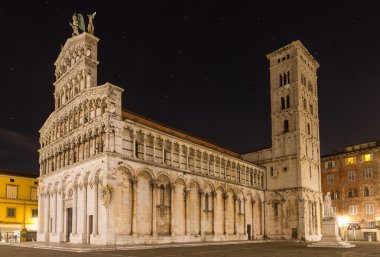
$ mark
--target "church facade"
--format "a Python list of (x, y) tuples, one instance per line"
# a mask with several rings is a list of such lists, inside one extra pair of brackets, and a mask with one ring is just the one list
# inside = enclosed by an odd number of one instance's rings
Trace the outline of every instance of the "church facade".
[(319, 137), (316, 71), (318, 64), (298, 40), (266, 56), (270, 62), (272, 110), (272, 148), (242, 155), (197, 138), (122, 109), (122, 88), (111, 84), (97, 85), (97, 44), (99, 39), (91, 34), (85, 32), (68, 39), (55, 62), (55, 108), (40, 130), (40, 156), (38, 241), (53, 242), (68, 242), (86, 244), (135, 244), (232, 240), (281, 239), (320, 240), (322, 204), (320, 182)]

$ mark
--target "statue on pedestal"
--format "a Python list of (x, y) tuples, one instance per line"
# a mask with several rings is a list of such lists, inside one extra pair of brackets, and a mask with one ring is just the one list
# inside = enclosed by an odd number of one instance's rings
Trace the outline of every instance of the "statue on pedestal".
[(94, 35), (94, 30), (93, 19), (95, 18), (96, 12), (95, 12), (92, 14), (87, 15), (88, 17), (88, 21), (89, 19), (88, 23), (87, 30), (89, 34)]
[(73, 30), (72, 37), (76, 36), (80, 34), (79, 29), (83, 32), (85, 31), (85, 25), (83, 15), (79, 13), (79, 14), (74, 13), (72, 17), (72, 23), (69, 22), (69, 23)]
[(332, 208), (331, 203), (332, 205), (330, 192), (327, 192), (324, 198), (324, 218), (328, 218), (333, 217)]

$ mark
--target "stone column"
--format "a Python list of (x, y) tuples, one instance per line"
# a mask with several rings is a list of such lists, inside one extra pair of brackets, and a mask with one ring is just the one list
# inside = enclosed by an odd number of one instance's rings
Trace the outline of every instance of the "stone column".
[(93, 223), (93, 235), (97, 235), (98, 233), (98, 190), (99, 182), (97, 181), (95, 181), (94, 186), (94, 206)]
[(157, 220), (156, 222), (157, 216), (157, 206), (156, 202), (157, 198), (157, 190), (158, 184), (156, 180), (152, 181), (152, 236), (157, 236)]
[(65, 208), (64, 203), (64, 195), (65, 195), (63, 190), (61, 188), (60, 193), (60, 213), (59, 211), (60, 219), (60, 229), (59, 234), (60, 232), (61, 236), (63, 236), (64, 230), (64, 206)]
[(227, 202), (229, 195), (226, 193), (223, 194), (224, 200), (224, 213), (223, 211), (224, 215), (224, 234), (227, 235), (227, 207), (226, 209)]
[(77, 194), (78, 194), (77, 190), (78, 190), (77, 186), (74, 186), (73, 189), (73, 215), (72, 226), (73, 226), (72, 230), (72, 234), (77, 234)]
[(186, 162), (186, 170), (189, 170), (189, 148), (187, 147), (185, 148)]
[[(262, 232), (265, 239), (267, 236), (269, 224), (268, 214), (266, 206), (267, 201), (263, 201), (262, 203), (261, 218), (261, 224)], [(265, 218), (265, 223), (264, 221)]]
[(217, 211), (216, 213), (217, 205), (217, 192), (215, 191), (213, 191), (211, 195), (212, 195), (212, 200), (213, 198), (212, 205), (213, 217), (212, 228), (212, 232), (214, 236), (217, 234), (216, 231), (216, 227)]
[(252, 199), (251, 201), (252, 207), (252, 226), (251, 224), (252, 230), (252, 239), (256, 239), (254, 238), (255, 236), (255, 202), (256, 204), (255, 200)]
[(152, 162), (155, 162), (155, 138), (153, 135), (152, 140)]
[(234, 233), (235, 235), (239, 234), (237, 232), (238, 223), (237, 225), (237, 210), (236, 206), (238, 198), (238, 196), (237, 195), (233, 195), (233, 199), (234, 209), (233, 207), (234, 215)]
[(170, 189), (170, 230), (171, 236), (175, 236), (174, 221), (174, 198), (175, 184), (171, 184), (170, 187), (171, 191)]
[(49, 218), (50, 210), (50, 194), (48, 191), (45, 195), (45, 216), (44, 227), (45, 237), (45, 241), (48, 242), (49, 240), (49, 224), (50, 216)]
[[(205, 221), (204, 212), (205, 214), (204, 210), (205, 202), (204, 192), (201, 188), (199, 191), (200, 203), (200, 227), (199, 232), (200, 230), (200, 235), (204, 235), (204, 219)], [(201, 159), (203, 159), (202, 157)]]
[(190, 235), (190, 221), (189, 216), (190, 202), (189, 204), (190, 192), (192, 190), (188, 189), (186, 189), (184, 190), (185, 198), (185, 231), (186, 235)]
[(83, 207), (82, 228), (83, 240), (87, 241), (87, 183), (83, 183), (82, 195), (83, 201)]
[(131, 179), (132, 185), (132, 235), (136, 235), (137, 233), (137, 221), (136, 217), (137, 213), (137, 187), (138, 179), (134, 177), (134, 178)]
[(45, 200), (45, 195), (41, 193), (39, 193), (38, 202), (38, 209), (39, 213), (38, 214), (38, 220), (39, 218), (40, 222), (38, 222), (38, 234), (40, 234), (44, 232), (43, 223), (45, 217), (44, 216), (44, 207), (43, 203)]
[(243, 203), (244, 207), (243, 205), (244, 214), (243, 212), (244, 224), (243, 222), (244, 226), (243, 231), (244, 235), (247, 235), (247, 227), (246, 212), (247, 214), (246, 206), (246, 202), (247, 200), (244, 196), (243, 201)]
[(54, 221), (53, 230), (52, 228), (54, 235), (57, 231), (57, 191), (55, 188), (54, 192), (53, 209), (54, 217)]

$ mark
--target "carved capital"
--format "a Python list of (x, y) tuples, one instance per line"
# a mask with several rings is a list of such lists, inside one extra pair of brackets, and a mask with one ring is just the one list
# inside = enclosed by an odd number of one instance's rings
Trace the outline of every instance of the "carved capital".
[(199, 189), (198, 193), (202, 196), (205, 194), (203, 189)]
[(229, 194), (227, 193), (223, 193), (223, 197), (225, 201), (226, 200), (229, 198)]
[(211, 194), (212, 197), (215, 198), (217, 197), (217, 192), (216, 191), (212, 191)]
[(138, 181), (137, 177), (133, 177), (131, 178), (131, 182), (133, 185), (137, 185)]
[(151, 183), (153, 188), (157, 188), (158, 186), (158, 181), (156, 180), (152, 180), (152, 182)]

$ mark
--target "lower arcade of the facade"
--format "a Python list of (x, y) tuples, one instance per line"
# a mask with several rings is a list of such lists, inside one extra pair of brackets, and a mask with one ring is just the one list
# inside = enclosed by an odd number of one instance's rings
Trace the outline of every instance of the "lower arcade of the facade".
[(320, 222), (322, 209), (319, 194), (300, 189), (275, 192), (214, 178), (201, 174), (188, 173), (161, 165), (155, 165), (142, 161), (131, 161), (106, 152), (66, 168), (57, 170), (55, 176), (40, 177), (38, 240), (48, 242), (68, 242), (86, 244), (150, 244), (180, 242), (271, 239), (282, 239), (319, 240), (321, 236)]

